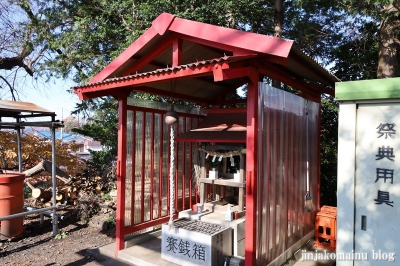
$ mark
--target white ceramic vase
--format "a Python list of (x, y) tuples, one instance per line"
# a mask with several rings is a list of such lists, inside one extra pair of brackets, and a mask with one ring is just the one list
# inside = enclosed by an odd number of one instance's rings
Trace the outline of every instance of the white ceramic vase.
[(218, 179), (218, 172), (217, 170), (213, 168), (214, 169), (209, 170), (209, 178), (212, 179)]

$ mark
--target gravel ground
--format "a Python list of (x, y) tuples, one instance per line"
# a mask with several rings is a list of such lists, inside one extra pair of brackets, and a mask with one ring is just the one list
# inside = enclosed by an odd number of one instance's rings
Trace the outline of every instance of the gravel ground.
[[(115, 241), (115, 227), (111, 226), (103, 230), (97, 225), (88, 225), (72, 216), (64, 220), (59, 222), (59, 232), (64, 232), (64, 238), (56, 239), (52, 232), (52, 225), (50, 217), (45, 217), (43, 224), (40, 224), (40, 214), (33, 214), (25, 217), (24, 224), (24, 231), (23, 235), (11, 241), (0, 241), (0, 265), (25, 265), (29, 266), (60, 265), (103, 265), (104, 260), (100, 258), (96, 258), (90, 250), (111, 243)], [(96, 221), (104, 220), (109, 216), (105, 215), (98, 215)]]

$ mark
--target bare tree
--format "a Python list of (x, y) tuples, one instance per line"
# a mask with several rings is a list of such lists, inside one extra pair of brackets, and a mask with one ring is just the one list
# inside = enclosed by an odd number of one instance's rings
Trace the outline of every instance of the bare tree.
[(15, 101), (18, 97), (18, 91), (21, 84), (21, 78), (28, 76), (33, 77), (35, 72), (35, 63), (41, 60), (46, 50), (45, 42), (40, 40), (37, 30), (40, 26), (38, 17), (40, 17), (39, 9), (34, 10), (30, 2), (24, 0), (20, 1), (16, 0), (12, 1), (0, 0), (0, 90), (0, 98), (9, 98), (8, 94), (11, 94), (11, 98)]

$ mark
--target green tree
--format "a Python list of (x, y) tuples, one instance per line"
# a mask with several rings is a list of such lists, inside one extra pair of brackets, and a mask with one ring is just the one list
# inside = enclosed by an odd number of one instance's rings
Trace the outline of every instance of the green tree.
[[(301, 27), (301, 23), (294, 23), (292, 28), (297, 34), (296, 40), (307, 53), (320, 60), (326, 65), (331, 64), (333, 72), (342, 80), (350, 80), (395, 77), (400, 75), (399, 59), (400, 31), (400, 14), (399, 7), (400, 1), (396, 0), (361, 1), (352, 0), (348, 1), (293, 1), (300, 3), (300, 7), (307, 12), (298, 18), (306, 24)], [(311, 43), (312, 35), (321, 45), (313, 45), (306, 49), (304, 44)], [(306, 35), (307, 42), (303, 43), (298, 41), (299, 36), (303, 40)], [(315, 34), (303, 34), (304, 30), (313, 32)]]
[(72, 129), (72, 131), (83, 135), (91, 137), (96, 141), (100, 141), (103, 147), (103, 151), (89, 151), (92, 155), (92, 159), (88, 162), (88, 166), (93, 168), (99, 171), (103, 171), (114, 160), (117, 153), (117, 145), (118, 140), (117, 136), (118, 128), (118, 103), (113, 97), (102, 97), (102, 98), (85, 101), (77, 105), (77, 109), (72, 113), (84, 113), (87, 118), (87, 123), (81, 127)]
[(337, 176), (337, 161), (338, 139), (338, 104), (332, 97), (324, 96), (321, 103), (322, 104), (321, 119), (321, 187), (320, 185), (321, 193), (321, 206), (324, 205), (337, 206), (336, 198)]
[[(373, 60), (377, 66), (375, 78), (387, 78), (399, 76), (400, 72), (399, 64), (400, 56), (399, 50), (400, 46), (400, 0), (394, 0), (360, 1), (353, 0), (349, 1), (338, 1), (342, 13), (345, 9), (348, 13), (347, 17), (353, 18), (353, 25), (352, 34), (354, 35), (354, 39), (360, 41), (362, 45), (365, 39), (366, 54), (371, 53), (376, 57)], [(363, 62), (367, 58), (363, 57), (359, 60)]]
[[(150, 26), (152, 21), (162, 12), (169, 12), (181, 17), (222, 26), (293, 39), (300, 48), (326, 66), (334, 64), (333, 71), (338, 72), (339, 78), (346, 80), (374, 77), (371, 70), (376, 67), (376, 77), (389, 77), (398, 75), (398, 37), (399, 27), (398, 0), (364, 1), (329, 1), (317, 0), (311, 1), (255, 0), (224, 0), (218, 1), (196, 0), (169, 0), (143, 1), (121, 0), (114, 1), (96, 0), (75, 1), (65, 0), (52, 1), (42, 0), (3, 0), (0, 4), (2, 8), (0, 20), (2, 30), (0, 52), (0, 70), (22, 70), (38, 79), (55, 77), (60, 78), (73, 77), (77, 83), (85, 82), (118, 55)], [(16, 88), (10, 76), (2, 75), (0, 80), (4, 83), (3, 88)]]

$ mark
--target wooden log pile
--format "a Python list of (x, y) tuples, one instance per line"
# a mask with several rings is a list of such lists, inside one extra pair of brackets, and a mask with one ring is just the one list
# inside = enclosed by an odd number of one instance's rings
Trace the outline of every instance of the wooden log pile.
[[(89, 176), (79, 175), (75, 177), (70, 176), (66, 173), (57, 167), (56, 168), (56, 177), (57, 181), (56, 188), (56, 204), (58, 205), (65, 204), (74, 206), (78, 205), (79, 196), (83, 194), (88, 196), (95, 195), (103, 195), (112, 185), (113, 179), (110, 179), (109, 176), (102, 177), (98, 175)], [(32, 198), (34, 198), (34, 204), (38, 207), (47, 207), (52, 206), (53, 199), (52, 198), (52, 188), (43, 189), (43, 188), (36, 187), (30, 182), (26, 180), (26, 184), (32, 189)], [(24, 171), (26, 177), (31, 177), (40, 173), (45, 172), (52, 174), (52, 163), (48, 161), (43, 160), (32, 168)]]

